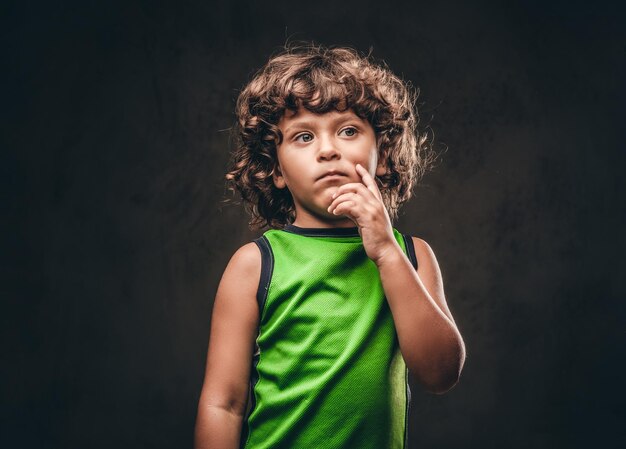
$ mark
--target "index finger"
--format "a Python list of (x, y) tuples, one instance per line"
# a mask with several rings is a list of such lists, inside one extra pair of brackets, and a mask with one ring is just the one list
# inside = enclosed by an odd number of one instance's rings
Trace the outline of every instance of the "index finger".
[(382, 196), (378, 187), (375, 181), (369, 173), (364, 167), (359, 164), (356, 164), (356, 172), (360, 175), (364, 185), (378, 198), (381, 200)]

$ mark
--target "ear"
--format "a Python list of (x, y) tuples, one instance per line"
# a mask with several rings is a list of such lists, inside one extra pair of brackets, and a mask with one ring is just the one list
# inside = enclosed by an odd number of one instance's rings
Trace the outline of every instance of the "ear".
[(282, 189), (286, 187), (286, 183), (279, 166), (276, 164), (272, 173), (272, 177), (274, 185), (279, 189)]

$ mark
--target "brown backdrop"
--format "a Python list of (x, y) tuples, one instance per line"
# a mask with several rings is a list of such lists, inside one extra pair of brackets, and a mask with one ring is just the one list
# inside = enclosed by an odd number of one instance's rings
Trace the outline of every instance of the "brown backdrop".
[(3, 9), (4, 64), (2, 137), (3, 221), (3, 375), (3, 447), (74, 448), (135, 447), (190, 448), (198, 396), (202, 381), (213, 296), (221, 274), (232, 252), (256, 235), (248, 230), (242, 209), (222, 204), (234, 98), (253, 71), (288, 39), (351, 45), (386, 61), (393, 70), (420, 87), (422, 126), (430, 125), (444, 153), (437, 169), (426, 176), (396, 226), (428, 241), (438, 256), (450, 305), (466, 341), (469, 355), (460, 384), (445, 396), (429, 396), (413, 386), (411, 448), (553, 448), (618, 447), (625, 443), (623, 377), (619, 368), (624, 359), (624, 153), (625, 51), (624, 14), (609, 4), (581, 2), (355, 2), (312, 2), (304, 7), (293, 2), (80, 2), (11, 3)]

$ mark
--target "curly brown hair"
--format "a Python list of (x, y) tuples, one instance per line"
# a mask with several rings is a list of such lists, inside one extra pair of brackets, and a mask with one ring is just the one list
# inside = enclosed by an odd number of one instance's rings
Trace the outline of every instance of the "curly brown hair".
[(369, 55), (363, 56), (353, 49), (344, 47), (325, 47), (313, 44), (290, 45), (269, 60), (254, 76), (241, 92), (236, 103), (237, 124), (234, 129), (237, 143), (226, 178), (229, 190), (239, 192), (251, 217), (250, 226), (254, 228), (281, 228), (295, 220), (294, 200), (288, 190), (275, 188), (272, 176), (277, 166), (277, 148), (284, 138), (277, 125), (287, 110), (297, 111), (301, 106), (314, 113), (351, 110), (360, 117), (367, 120), (375, 131), (380, 160), (386, 160), (387, 174), (376, 177), (390, 218), (394, 220), (401, 204), (410, 198), (413, 186), (433, 165), (436, 158), (426, 134), (420, 134), (417, 130), (416, 90), (392, 73), (384, 63), (378, 65)]

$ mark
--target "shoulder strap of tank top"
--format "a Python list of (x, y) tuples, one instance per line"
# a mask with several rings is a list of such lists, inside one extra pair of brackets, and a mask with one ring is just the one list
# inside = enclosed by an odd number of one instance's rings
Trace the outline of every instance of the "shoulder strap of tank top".
[(261, 253), (262, 259), (261, 272), (256, 296), (259, 308), (259, 317), (261, 317), (267, 297), (273, 271), (274, 263), (274, 256), (268, 239), (264, 235), (254, 240), (254, 242), (259, 248)]
[(415, 250), (412, 237), (410, 235), (406, 234), (402, 234), (404, 241), (406, 249), (406, 254), (414, 268), (417, 270), (418, 266), (417, 258), (416, 257)]

